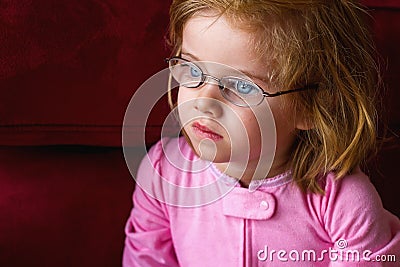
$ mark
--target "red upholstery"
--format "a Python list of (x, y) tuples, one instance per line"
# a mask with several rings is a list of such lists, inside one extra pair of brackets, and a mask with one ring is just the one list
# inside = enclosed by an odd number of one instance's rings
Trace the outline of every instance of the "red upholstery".
[(124, 224), (131, 207), (132, 179), (126, 167), (120, 148), (88, 147), (45, 146), (41, 147), (0, 147), (0, 266), (41, 266), (45, 267), (62, 266), (119, 266), (124, 240)]
[[(131, 195), (134, 184), (123, 157), (121, 146), (121, 127), (125, 110), (133, 93), (143, 81), (164, 67), (163, 59), (170, 54), (163, 39), (168, 25), (168, 7), (171, 1), (161, 0), (138, 1), (118, 0), (21, 0), (17, 1), (3, 1), (0, 5), (0, 266), (120, 266), (124, 238), (123, 227), (131, 207)], [(400, 56), (398, 49), (400, 42), (400, 5), (397, 0), (364, 0), (372, 9), (374, 35), (385, 65), (384, 70), (387, 87), (386, 107), (390, 126), (396, 133), (400, 133), (400, 112), (396, 104), (400, 96), (399, 90)], [(371, 176), (379, 191), (386, 207), (400, 217), (398, 190), (400, 184), (395, 166), (400, 158), (400, 144), (398, 137), (394, 142), (394, 148), (387, 148), (379, 155), (376, 166), (370, 166)], [(166, 103), (161, 102), (148, 122), (146, 139), (149, 145), (157, 140), (164, 117), (169, 111)]]
[(369, 166), (371, 179), (379, 191), (385, 207), (400, 217), (400, 207), (398, 203), (400, 199), (398, 190), (400, 183), (397, 166), (400, 159), (400, 111), (398, 103), (400, 98), (399, 78), (400, 68), (400, 55), (399, 51), (400, 39), (400, 2), (396, 0), (384, 0), (380, 1), (374, 0), (365, 0), (363, 1), (371, 7), (371, 13), (373, 17), (372, 27), (377, 47), (381, 57), (381, 65), (383, 77), (385, 83), (383, 107), (380, 111), (384, 113), (390, 130), (389, 137), (393, 140), (384, 145), (376, 160)]
[[(21, 1), (3, 1), (0, 6), (0, 145), (25, 145), (74, 144), (119, 146), (121, 142), (121, 127), (125, 110), (135, 90), (150, 76), (165, 67), (164, 58), (170, 54), (163, 41), (168, 25), (168, 9), (170, 1), (153, 0), (147, 1), (107, 0), (52, 0), (38, 1), (25, 0)], [(162, 118), (153, 118), (148, 127), (158, 126), (162, 124)], [(168, 106), (160, 107), (167, 112)], [(155, 135), (152, 141), (157, 140)]]

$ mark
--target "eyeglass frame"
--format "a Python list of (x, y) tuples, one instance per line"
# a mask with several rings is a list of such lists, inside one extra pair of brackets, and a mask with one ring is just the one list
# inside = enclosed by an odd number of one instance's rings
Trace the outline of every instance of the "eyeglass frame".
[[(183, 86), (187, 88), (198, 88), (202, 86), (205, 82), (207, 78), (215, 80), (218, 84), (220, 91), (222, 91), (225, 89), (232, 90), (224, 86), (220, 81), (225, 77), (219, 78), (206, 73), (197, 65), (191, 61), (183, 58), (179, 56), (173, 56), (175, 57), (166, 58), (165, 61), (168, 65), (171, 71), (171, 67), (170, 60), (181, 60), (187, 62), (196, 66), (201, 72), (201, 79), (198, 85), (194, 87), (189, 87)], [(263, 98), (268, 97), (274, 97), (291, 93), (309, 90), (314, 89), (318, 89), (319, 85), (314, 83), (315, 84), (309, 84), (302, 87), (297, 88), (284, 91), (279, 91), (275, 93), (270, 93), (266, 92), (263, 88), (251, 80), (247, 80), (242, 78), (232, 76), (234, 78), (253, 83), (260, 91), (262, 94)], [(242, 105), (233, 102), (224, 95), (224, 93), (221, 93), (223, 97), (231, 103), (237, 106), (244, 107), (257, 106), (262, 103), (261, 99), (259, 103), (252, 105)], [(230, 76), (225, 76), (229, 78)]]

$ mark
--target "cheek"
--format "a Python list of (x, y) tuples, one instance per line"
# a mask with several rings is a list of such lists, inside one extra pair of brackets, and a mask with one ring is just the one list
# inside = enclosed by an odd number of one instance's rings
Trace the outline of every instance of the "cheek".
[[(251, 112), (246, 112), (243, 114), (239, 114), (240, 119), (242, 123), (240, 126), (242, 128), (242, 132), (237, 130), (240, 129), (238, 124), (236, 127), (236, 131), (233, 131), (241, 135), (242, 142), (248, 142), (252, 151), (255, 151), (259, 149), (261, 141), (261, 131), (260, 127), (259, 122), (256, 115), (255, 115)], [(244, 134), (243, 130), (246, 130)]]
[(252, 116), (251, 118), (245, 118), (245, 126), (247, 133), (251, 150), (254, 153), (258, 153), (260, 149), (261, 146), (262, 134), (260, 127), (261, 127), (258, 122), (256, 117)]
[(189, 91), (189, 89), (183, 87), (179, 87), (177, 97), (177, 101), (178, 105), (182, 104), (182, 103), (186, 102), (195, 98), (195, 96), (193, 92)]
[(261, 123), (264, 119), (264, 112), (256, 110), (253, 110), (249, 108), (242, 108), (238, 109), (238, 114), (249, 136), (251, 135), (254, 136), (260, 135), (260, 125)]
[(265, 105), (261, 105), (258, 107), (254, 108), (254, 113), (250, 110), (241, 116), (245, 128), (247, 133), (251, 150), (251, 155), (255, 156), (258, 155), (264, 159), (267, 158), (273, 157), (276, 145), (276, 133), (275, 120), (273, 115), (266, 102)]
[(295, 114), (294, 110), (289, 103), (281, 101), (276, 103), (274, 102), (270, 104), (271, 109), (275, 120), (276, 134), (276, 152), (277, 156), (288, 155), (292, 146), (295, 141), (296, 131), (296, 124), (295, 126), (296, 121)]
[(291, 109), (287, 108), (278, 107), (277, 109), (273, 110), (273, 114), (275, 119), (275, 125), (278, 137), (282, 138), (291, 133), (295, 131), (295, 120), (293, 111)]
[(177, 97), (177, 108), (179, 119), (181, 126), (186, 127), (189, 122), (191, 121), (193, 116), (194, 116), (192, 106), (192, 102), (191, 100), (195, 99), (195, 98), (192, 92), (191, 94), (186, 88), (179, 88), (178, 94)]
[(184, 104), (191, 99), (187, 92), (186, 93), (184, 89), (179, 88), (177, 96), (177, 108), (180, 116), (180, 118), (182, 114), (184, 114), (187, 108), (187, 104)]
[(185, 94), (181, 88), (178, 89), (177, 98), (177, 103), (178, 105), (182, 103), (187, 100), (185, 96)]
[(279, 98), (274, 98), (270, 99), (269, 104), (270, 107), (274, 117), (276, 126), (278, 128), (285, 128), (287, 129), (294, 128), (295, 122), (294, 113), (294, 109), (293, 105), (290, 104), (291, 100), (282, 96), (279, 100)]

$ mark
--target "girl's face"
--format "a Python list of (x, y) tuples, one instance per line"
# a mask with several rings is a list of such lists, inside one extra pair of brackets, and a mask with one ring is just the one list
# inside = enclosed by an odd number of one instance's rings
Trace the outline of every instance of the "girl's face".
[[(253, 108), (236, 106), (225, 99), (222, 95), (217, 83), (211, 77), (201, 87), (193, 88), (179, 87), (178, 100), (178, 109), (181, 123), (197, 154), (202, 158), (213, 162), (222, 169), (229, 162), (247, 160), (247, 168), (254, 168), (260, 159), (261, 147), (270, 157), (272, 166), (268, 176), (276, 175), (286, 170), (291, 148), (295, 138), (296, 126), (295, 114), (288, 104), (284, 104), (282, 96), (271, 98), (265, 98), (261, 104)], [(244, 73), (263, 89), (268, 91), (267, 76), (269, 66), (264, 63), (250, 48), (251, 34), (232, 26), (223, 16), (217, 19), (213, 16), (203, 16), (199, 15), (189, 19), (183, 30), (183, 37), (181, 57), (190, 61), (205, 61), (214, 63), (196, 63), (205, 73), (217, 78), (232, 75), (236, 76), (237, 69)], [(236, 173), (227, 173), (235, 177)]]

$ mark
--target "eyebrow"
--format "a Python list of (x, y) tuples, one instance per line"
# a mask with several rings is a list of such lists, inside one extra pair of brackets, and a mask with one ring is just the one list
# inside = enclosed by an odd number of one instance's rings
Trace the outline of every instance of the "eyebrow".
[(194, 55), (188, 52), (186, 52), (182, 51), (181, 54), (181, 55), (185, 55), (190, 57), (191, 58), (196, 61), (202, 61)]
[[(255, 79), (261, 81), (265, 83), (269, 83), (269, 82), (266, 78), (262, 78), (262, 77), (256, 74), (243, 70), (237, 69), (240, 72), (244, 74), (251, 79)], [(189, 56), (192, 60), (199, 61), (203, 61), (196, 56), (189, 52), (183, 51), (182, 50), (181, 55)]]

